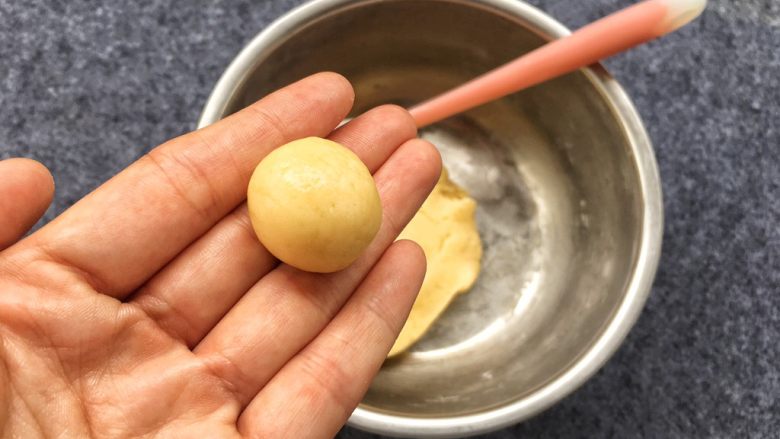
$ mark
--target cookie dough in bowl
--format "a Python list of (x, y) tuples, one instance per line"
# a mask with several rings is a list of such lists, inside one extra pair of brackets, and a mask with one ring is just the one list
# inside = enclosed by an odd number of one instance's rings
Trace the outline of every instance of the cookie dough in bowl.
[(446, 169), (444, 169), (439, 181), (419, 211), (398, 238), (416, 241), (424, 250), (427, 261), (427, 271), (422, 287), (404, 326), (389, 354), (390, 357), (400, 354), (421, 338), (456, 296), (468, 291), (476, 280), (479, 273), (482, 245), (475, 220), (476, 202), (461, 188), (449, 179)]

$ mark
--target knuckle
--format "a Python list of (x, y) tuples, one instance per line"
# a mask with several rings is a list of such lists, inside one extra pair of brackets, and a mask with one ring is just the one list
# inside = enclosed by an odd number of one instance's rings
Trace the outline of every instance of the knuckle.
[(171, 189), (175, 197), (191, 208), (195, 213), (205, 220), (210, 221), (221, 207), (220, 193), (212, 182), (208, 168), (202, 162), (191, 158), (187, 155), (168, 152), (164, 146), (151, 151), (141, 160), (145, 160), (154, 167), (164, 185)]

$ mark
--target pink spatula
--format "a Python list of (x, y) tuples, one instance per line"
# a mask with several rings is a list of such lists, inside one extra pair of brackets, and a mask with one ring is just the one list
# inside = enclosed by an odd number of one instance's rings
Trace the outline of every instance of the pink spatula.
[(646, 0), (590, 24), (563, 38), (553, 41), (502, 66), (410, 109), (418, 127), (423, 127), (486, 103), (592, 64), (645, 42), (652, 40), (678, 29), (699, 16), (706, 6), (706, 0)]

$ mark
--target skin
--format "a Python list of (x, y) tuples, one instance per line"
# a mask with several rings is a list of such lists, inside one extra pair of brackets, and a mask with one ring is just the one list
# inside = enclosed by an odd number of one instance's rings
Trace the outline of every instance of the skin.
[[(438, 178), (441, 164), (436, 148), (418, 138), (410, 115), (398, 107), (380, 107), (331, 132), (350, 110), (354, 97), (350, 84), (338, 75), (327, 73), (312, 76), (277, 92), (225, 120), (159, 146), (38, 231), (19, 241), (50, 204), (55, 186), (44, 166), (26, 159), (0, 161), (0, 361), (0, 429), (3, 437), (92, 437), (97, 438), (270, 437), (323, 438), (335, 436), (362, 397), (401, 328), (424, 277), (425, 260), (420, 248), (408, 241), (392, 242), (427, 196)], [(251, 171), (269, 151), (291, 140), (309, 136), (329, 136), (354, 151), (374, 174), (384, 211), (381, 229), (368, 250), (348, 269), (332, 274), (305, 273), (279, 263), (256, 241), (243, 201)]]

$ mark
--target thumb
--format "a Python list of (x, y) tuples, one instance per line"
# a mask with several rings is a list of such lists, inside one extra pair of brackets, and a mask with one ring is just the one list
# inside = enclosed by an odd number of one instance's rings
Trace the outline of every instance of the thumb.
[(46, 167), (39, 163), (29, 159), (17, 158), (0, 161), (0, 250), (5, 249), (20, 239), (42, 216), (52, 201), (54, 190), (54, 181)]

